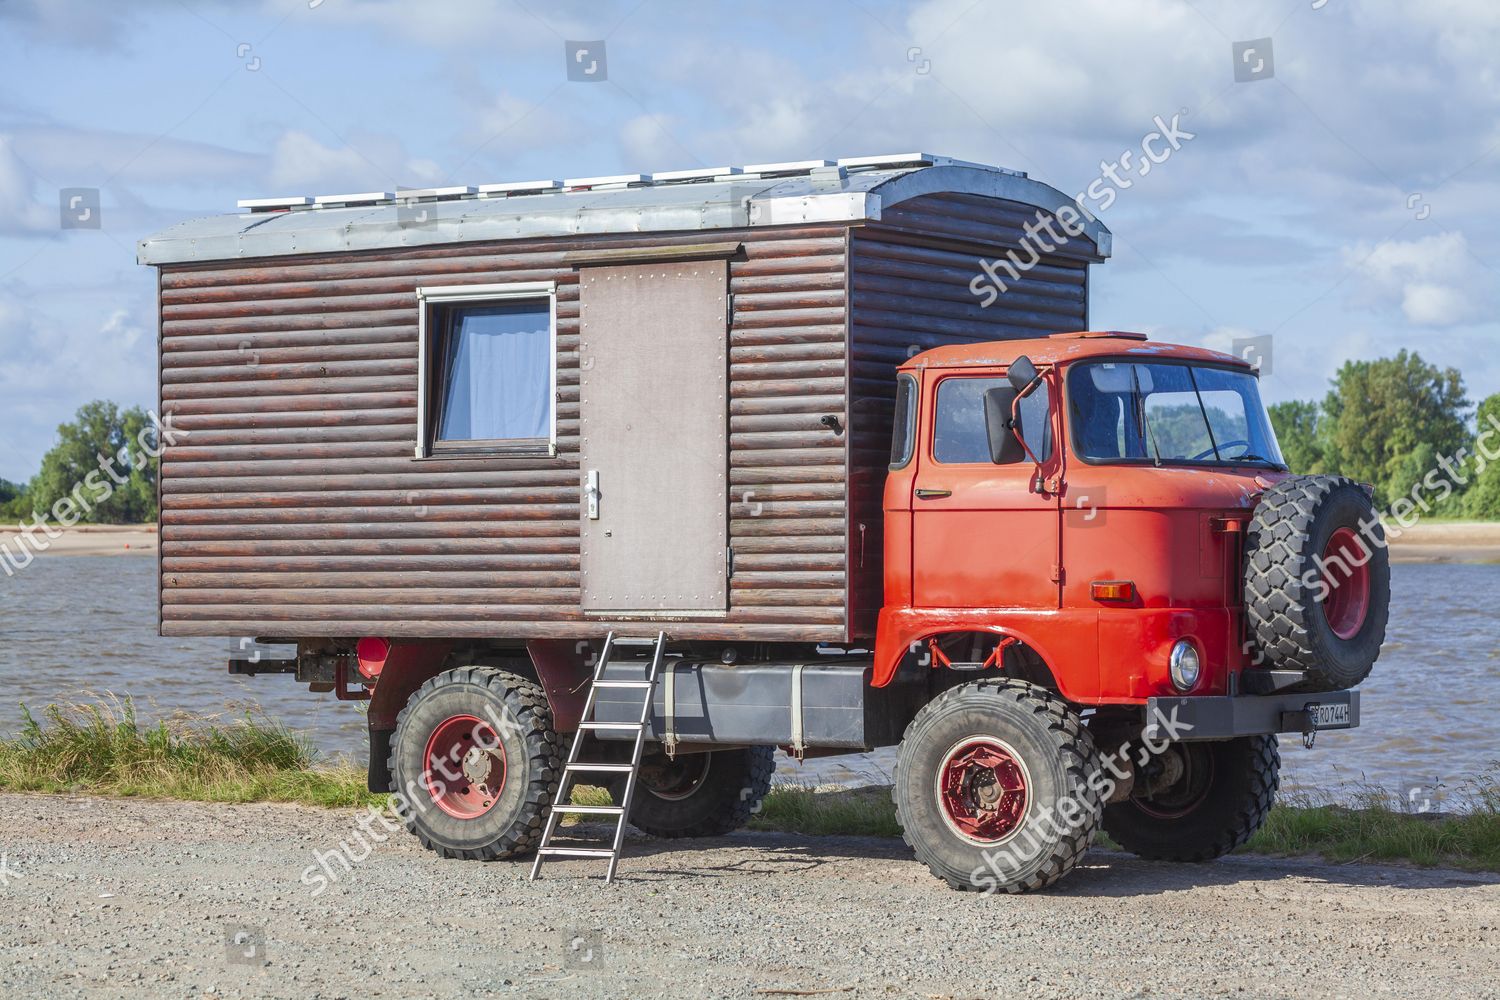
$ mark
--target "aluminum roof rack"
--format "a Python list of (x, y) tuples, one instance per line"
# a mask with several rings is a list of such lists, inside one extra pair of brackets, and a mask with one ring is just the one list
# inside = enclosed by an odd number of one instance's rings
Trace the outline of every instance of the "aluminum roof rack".
[(805, 174), (810, 172), (814, 169), (835, 166), (837, 161), (829, 160), (804, 160), (747, 165), (743, 168), (746, 175), (767, 176)]
[(371, 205), (391, 201), (396, 197), (391, 191), (327, 195), (316, 196), (313, 200), (314, 204), (321, 207), (330, 206), (348, 206)]
[(637, 173), (606, 176), (565, 179), (562, 184), (564, 188), (570, 190), (600, 190), (617, 189), (643, 185), (648, 183), (647, 175)]
[(457, 198), (473, 195), (477, 193), (477, 188), (472, 186), (449, 186), (443, 187), (408, 189), (398, 189), (394, 197), (399, 200), (422, 200), (437, 199), (441, 200)]
[(509, 182), (478, 185), (477, 190), (479, 196), (484, 198), (495, 197), (503, 197), (516, 194), (559, 191), (562, 186), (562, 182), (558, 180), (541, 180), (539, 181)]
[(741, 175), (745, 172), (744, 168), (729, 166), (669, 171), (652, 173), (649, 177), (652, 183), (675, 182), (697, 180), (709, 180)]
[[(1074, 202), (1066, 195), (1019, 172), (920, 151), (849, 157), (702, 167), (667, 171), (385, 191), (241, 200), (240, 213), (188, 220), (139, 242), (139, 258), (150, 263), (235, 259), (595, 233), (691, 231), (881, 219), (882, 212), (911, 199), (944, 194), (961, 194), (1008, 201), (1053, 213)], [(1102, 258), (1110, 254), (1110, 231), (1096, 219), (1088, 219), (1084, 230)], [(416, 228), (404, 216), (414, 202), (426, 206), (439, 202), (444, 206)]]
[(313, 205), (313, 199), (306, 196), (290, 197), (242, 199), (237, 202), (237, 207), (254, 212), (285, 211), (295, 208)]

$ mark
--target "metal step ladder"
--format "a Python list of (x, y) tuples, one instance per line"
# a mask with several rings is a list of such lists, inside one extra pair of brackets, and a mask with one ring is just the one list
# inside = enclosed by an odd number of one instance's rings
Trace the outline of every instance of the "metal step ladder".
[[(613, 882), (622, 849), (626, 822), (634, 796), (653, 700), (655, 685), (665, 655), (666, 633), (661, 631), (654, 639), (619, 637), (610, 631), (594, 672), (575, 738), (572, 743), (554, 803), (551, 808), (529, 878), (535, 880), (546, 857), (608, 858), (605, 883)], [(566, 815), (613, 816), (616, 824), (611, 847), (552, 846), (561, 817)], [(569, 800), (579, 774), (626, 774), (623, 802), (608, 806), (575, 805)], [(630, 764), (579, 761), (586, 734), (605, 730), (635, 733)], [(634, 689), (642, 691), (643, 699), (638, 720), (631, 723), (598, 722), (594, 717), (599, 689)], [(653, 650), (645, 681), (605, 680), (604, 676), (616, 647), (652, 646)]]

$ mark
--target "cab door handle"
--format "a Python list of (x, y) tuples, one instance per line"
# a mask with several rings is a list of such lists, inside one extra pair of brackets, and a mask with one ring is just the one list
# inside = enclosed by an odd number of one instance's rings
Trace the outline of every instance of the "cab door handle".
[(952, 496), (952, 490), (944, 489), (922, 488), (915, 489), (915, 496), (922, 499), (943, 498)]

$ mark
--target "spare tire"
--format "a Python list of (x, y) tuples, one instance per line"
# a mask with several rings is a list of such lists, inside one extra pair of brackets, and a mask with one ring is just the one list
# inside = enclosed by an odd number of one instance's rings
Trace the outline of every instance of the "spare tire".
[(1333, 691), (1355, 686), (1368, 676), (1385, 639), (1390, 595), (1389, 558), (1384, 535), (1367, 491), (1351, 479), (1328, 475), (1290, 478), (1263, 493), (1247, 532), (1245, 560), (1245, 602), (1251, 642), (1261, 651), (1258, 659), (1271, 668), (1304, 672), (1307, 678), (1296, 688), (1307, 691)]

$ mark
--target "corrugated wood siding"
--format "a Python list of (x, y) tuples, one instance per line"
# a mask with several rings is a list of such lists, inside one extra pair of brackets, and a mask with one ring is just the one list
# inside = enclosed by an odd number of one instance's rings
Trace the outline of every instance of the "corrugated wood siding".
[[(166, 635), (562, 637), (595, 636), (616, 625), (579, 612), (578, 280), (562, 254), (577, 249), (701, 242), (701, 233), (676, 237), (619, 236), (448, 247), (164, 269), (161, 280), (162, 407), (187, 434), (163, 456), (161, 500), (162, 631)], [(672, 628), (678, 638), (837, 641), (845, 631), (845, 440), (819, 424), (821, 415), (845, 413), (845, 232), (837, 227), (715, 233), (745, 243), (744, 259), (731, 260), (730, 407), (730, 539), (736, 555), (728, 618)], [(556, 459), (414, 459), (418, 363), (416, 286), (554, 280), (558, 286), (559, 454)], [(663, 358), (663, 390), (671, 384), (671, 362)]]
[[(882, 500), (890, 447), (896, 368), (918, 352), (946, 344), (1029, 338), (1087, 327), (1086, 261), (1052, 255), (1011, 283), (1007, 291), (986, 308), (969, 285), (981, 271), (981, 263), (1017, 246), (1024, 235), (1021, 225), (1036, 220), (1036, 209), (972, 196), (935, 195), (912, 200), (887, 212), (880, 223), (851, 231), (849, 261), (850, 303), (850, 630), (853, 637), (873, 637), (877, 613), (883, 602), (883, 529)], [(1074, 249), (1093, 251), (1082, 240)]]

